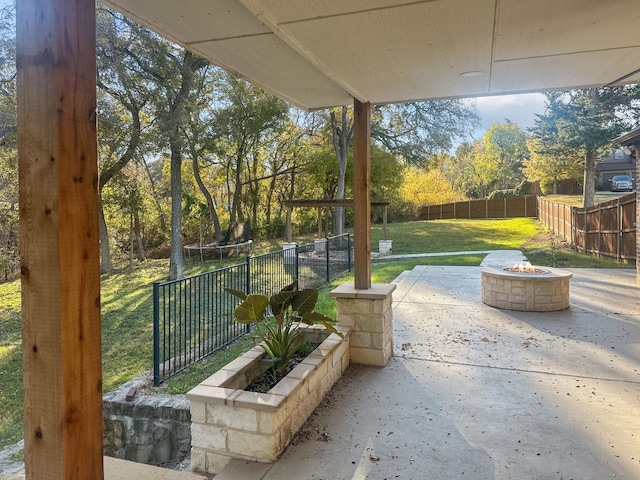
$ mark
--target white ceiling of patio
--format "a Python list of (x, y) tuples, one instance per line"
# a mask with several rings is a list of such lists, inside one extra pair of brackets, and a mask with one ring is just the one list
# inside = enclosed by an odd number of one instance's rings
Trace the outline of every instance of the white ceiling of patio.
[(314, 109), (351, 103), (354, 97), (363, 102), (380, 103), (540, 91), (565, 88), (599, 86), (615, 83), (640, 83), (640, 4), (635, 0), (246, 0), (105, 0), (106, 4), (194, 52), (303, 108)]

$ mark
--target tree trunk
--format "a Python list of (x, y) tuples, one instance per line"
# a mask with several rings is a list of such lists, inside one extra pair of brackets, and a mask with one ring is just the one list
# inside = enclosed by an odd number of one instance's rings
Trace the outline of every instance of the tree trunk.
[(100, 273), (108, 273), (113, 271), (113, 266), (110, 254), (110, 242), (102, 205), (101, 196), (100, 194), (99, 201), (99, 226), (100, 248), (100, 255), (101, 259), (100, 268)]
[(254, 226), (258, 224), (258, 215), (259, 201), (260, 185), (258, 179), (258, 163), (259, 159), (257, 154), (254, 152), (251, 159), (251, 164), (249, 167), (249, 159), (247, 159), (247, 164), (248, 182), (249, 197), (251, 201), (251, 213), (252, 217), (251, 220)]
[[(287, 242), (292, 242), (292, 207), (288, 207), (286, 211), (285, 230), (285, 237)], [(289, 195), (289, 200), (294, 200), (295, 184), (295, 179), (296, 165), (294, 164), (291, 170), (291, 175)]]
[[(99, 214), (99, 220), (101, 266), (100, 269), (101, 273), (105, 273), (113, 271), (113, 267), (110, 255), (110, 250), (108, 230), (104, 216), (102, 204), (102, 191), (105, 186), (117, 173), (121, 172), (133, 157), (139, 145), (141, 136), (140, 107), (135, 100), (129, 99), (130, 101), (124, 102), (131, 114), (132, 122), (130, 130), (130, 137), (124, 154), (115, 162), (108, 167), (104, 168), (100, 171), (98, 186), (100, 207)], [(102, 245), (106, 246), (103, 249)]]
[(142, 160), (150, 182), (151, 184), (151, 191), (153, 199), (159, 215), (160, 225), (161, 231), (166, 232), (167, 230), (167, 225), (166, 218), (162, 209), (162, 207), (158, 198), (156, 186), (152, 175), (147, 163), (144, 157)]
[[(339, 125), (334, 111), (330, 113), (333, 144), (338, 164), (338, 174), (336, 199), (344, 199), (345, 191), (346, 168), (347, 166), (349, 146), (351, 142), (353, 133), (353, 126), (349, 125), (348, 112), (348, 107), (343, 106), (341, 112), (341, 124)], [(336, 235), (341, 235), (344, 230), (344, 207), (337, 207), (335, 218), (335, 231)]]
[(236, 157), (234, 177), (235, 185), (235, 189), (233, 197), (230, 215), (230, 225), (237, 224), (240, 213), (240, 202), (242, 191), (242, 181), (241, 174), (244, 155), (242, 152), (242, 147), (240, 147)]
[(271, 221), (271, 215), (273, 198), (275, 190), (276, 184), (276, 178), (275, 174), (271, 179), (269, 183), (269, 187), (267, 191), (267, 194), (265, 210), (265, 222), (268, 226)]
[(182, 159), (179, 144), (175, 144), (179, 139), (170, 140), (171, 146), (171, 243), (169, 273), (168, 280), (174, 280), (183, 278), (184, 274), (184, 265), (181, 226), (182, 228), (182, 182), (181, 167)]
[(215, 204), (211, 194), (205, 186), (200, 174), (199, 168), (199, 164), (197, 156), (192, 148), (192, 163), (194, 175), (197, 184), (207, 203), (210, 220), (213, 224), (214, 228), (214, 237), (216, 241), (220, 241), (222, 238), (221, 227), (218, 215), (215, 209)]
[(138, 258), (141, 263), (146, 259), (146, 254), (143, 240), (141, 232), (141, 224), (137, 208), (134, 212), (134, 232), (137, 240), (138, 248)]
[(134, 229), (133, 225), (134, 223), (133, 219), (133, 215), (134, 214), (130, 213), (130, 218), (129, 245), (130, 249), (129, 254), (129, 272), (133, 271), (134, 265), (134, 252), (133, 254), (134, 246)]
[(194, 71), (198, 68), (199, 61), (194, 59), (191, 51), (185, 50), (182, 65), (182, 75), (180, 89), (168, 111), (168, 119), (170, 126), (168, 130), (169, 136), (169, 145), (171, 153), (171, 225), (171, 245), (169, 271), (169, 280), (184, 278), (184, 265), (182, 235), (182, 177), (181, 173), (182, 157), (182, 145), (180, 135), (181, 122), (184, 121), (187, 101), (192, 88)]
[(589, 207), (595, 204), (595, 196), (596, 152), (592, 149), (588, 149), (585, 153), (584, 182), (583, 187), (584, 197), (583, 206), (584, 208)]

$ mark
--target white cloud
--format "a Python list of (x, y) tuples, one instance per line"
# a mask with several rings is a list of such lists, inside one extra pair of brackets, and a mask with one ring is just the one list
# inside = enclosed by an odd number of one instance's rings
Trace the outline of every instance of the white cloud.
[(530, 94), (507, 95), (497, 96), (479, 97), (475, 99), (476, 106), (481, 120), (481, 129), (477, 131), (475, 137), (480, 137), (492, 125), (498, 123), (504, 123), (507, 119), (524, 129), (534, 126), (535, 114), (544, 114), (544, 106), (545, 96), (541, 93), (528, 93)]

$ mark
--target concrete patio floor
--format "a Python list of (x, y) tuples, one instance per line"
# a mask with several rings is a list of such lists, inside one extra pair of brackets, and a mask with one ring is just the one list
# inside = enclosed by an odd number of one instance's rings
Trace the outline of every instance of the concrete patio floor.
[(480, 268), (419, 266), (395, 279), (398, 287), (394, 294), (394, 356), (385, 368), (351, 366), (277, 462), (269, 465), (233, 461), (216, 479), (513, 479), (571, 479), (640, 478), (640, 297), (633, 270), (572, 269), (571, 308), (562, 312), (530, 313), (501, 310), (483, 305), (480, 300)]

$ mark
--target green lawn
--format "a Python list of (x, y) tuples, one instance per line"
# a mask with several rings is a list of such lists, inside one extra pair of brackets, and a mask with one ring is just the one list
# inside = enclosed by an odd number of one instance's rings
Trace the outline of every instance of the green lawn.
[[(541, 198), (550, 202), (565, 204), (574, 207), (582, 208), (583, 204), (583, 195), (548, 195)], [(595, 204), (604, 203), (627, 195), (631, 192), (596, 192), (595, 197)]]
[[(393, 240), (393, 254), (399, 254), (469, 251), (509, 249), (520, 249), (526, 242), (540, 233), (542, 228), (536, 220), (530, 219), (517, 218), (502, 220), (440, 220), (408, 222), (388, 225), (388, 239)], [(377, 250), (378, 241), (382, 239), (383, 233), (382, 226), (376, 225), (371, 229), (372, 249)]]
[[(104, 388), (108, 390), (149, 370), (152, 362), (152, 281), (164, 279), (168, 270), (168, 260), (147, 260), (130, 272), (123, 268), (115, 273), (103, 276), (101, 289), (102, 309), (103, 380)], [(388, 225), (388, 238), (393, 240), (393, 252), (399, 254), (507, 249), (522, 249), (526, 252), (550, 248), (549, 237), (535, 219), (510, 219), (506, 220), (454, 220), (420, 221)], [(22, 436), (22, 399), (20, 289), (18, 281), (0, 284), (0, 448), (18, 441)], [(372, 266), (372, 281), (382, 283), (389, 282), (403, 271), (412, 269), (416, 264), (463, 265), (479, 265), (483, 255), (418, 258), (400, 261), (377, 263)], [(250, 338), (233, 346), (182, 376), (169, 382), (166, 388), (175, 392), (183, 391), (253, 344)], [(624, 266), (611, 261), (577, 254), (559, 249), (554, 256), (566, 266), (575, 266), (612, 268)], [(238, 264), (238, 258), (223, 262), (213, 260), (202, 262), (193, 260), (187, 263), (185, 273), (189, 275), (212, 270), (230, 262)], [(342, 277), (334, 283), (322, 289), (318, 309), (329, 315), (335, 315), (335, 304), (327, 293), (336, 285), (350, 279)], [(382, 226), (372, 227), (373, 250), (377, 250), (377, 242), (382, 236)], [(537, 253), (536, 264), (549, 266), (550, 254)]]

